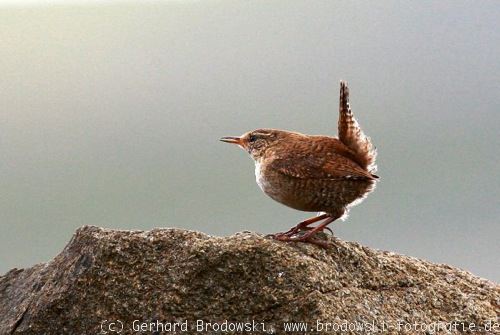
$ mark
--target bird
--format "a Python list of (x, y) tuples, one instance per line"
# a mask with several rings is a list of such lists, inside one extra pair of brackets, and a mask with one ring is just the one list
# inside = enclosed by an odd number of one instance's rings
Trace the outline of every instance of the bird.
[(219, 139), (224, 142), (235, 144), (248, 152), (255, 163), (255, 174), (257, 184), (264, 193), (276, 201), (297, 210), (309, 212), (318, 212), (317, 216), (304, 220), (285, 232), (270, 234), (274, 239), (287, 242), (305, 242), (327, 247), (326, 242), (314, 238), (315, 234), (326, 229), (331, 231), (327, 225), (340, 218), (345, 219), (351, 207), (360, 203), (374, 190), (378, 179), (376, 162), (377, 150), (369, 137), (365, 135), (351, 110), (349, 99), (349, 90), (347, 82), (341, 80), (340, 87), (338, 128), (338, 137), (319, 135), (309, 135), (296, 132), (277, 129), (263, 128), (247, 132), (240, 136), (227, 136)]

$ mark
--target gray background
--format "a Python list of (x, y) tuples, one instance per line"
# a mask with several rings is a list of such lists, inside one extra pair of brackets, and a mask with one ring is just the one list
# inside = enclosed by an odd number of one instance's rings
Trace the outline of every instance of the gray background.
[(150, 229), (154, 227), (180, 227), (223, 236), (247, 229), (267, 233), (285, 230), (310, 214), (289, 209), (264, 196), (255, 183), (253, 163), (245, 152), (217, 140), (223, 135), (237, 135), (257, 127), (273, 127), (318, 134), (336, 134), (339, 79), (350, 82), (353, 109), (364, 129), (379, 148), (379, 187), (364, 203), (352, 210), (348, 221), (334, 224), (335, 235), (373, 247), (458, 266), (495, 281), (500, 281), (499, 206), (500, 47), (499, 2), (470, 2), (220, 1), (181, 1), (146, 3), (108, 3), (101, 5), (34, 6), (0, 6), (0, 273), (51, 259), (63, 248), (77, 227), (88, 224), (121, 229)]

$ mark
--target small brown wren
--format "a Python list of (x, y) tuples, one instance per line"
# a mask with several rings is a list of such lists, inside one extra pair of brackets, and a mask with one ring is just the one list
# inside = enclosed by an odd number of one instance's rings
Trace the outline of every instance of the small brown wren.
[[(333, 221), (347, 214), (350, 207), (362, 201), (375, 188), (376, 178), (376, 150), (369, 137), (364, 135), (349, 106), (349, 90), (346, 82), (341, 80), (338, 128), (338, 138), (326, 136), (310, 135), (275, 129), (259, 129), (248, 132), (239, 137), (222, 137), (221, 141), (238, 145), (249, 153), (255, 162), (255, 173), (257, 183), (264, 193), (280, 203), (298, 210), (312, 212), (324, 212), (317, 216), (301, 222), (286, 232), (273, 234), (274, 239), (285, 241), (297, 241), (313, 243), (325, 247), (325, 243), (313, 238), (314, 233), (324, 230)], [(315, 227), (309, 226), (317, 221), (323, 221)]]

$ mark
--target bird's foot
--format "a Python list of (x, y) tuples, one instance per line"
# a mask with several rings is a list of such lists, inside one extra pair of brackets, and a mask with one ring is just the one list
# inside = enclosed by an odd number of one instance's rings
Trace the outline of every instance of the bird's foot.
[(267, 234), (266, 237), (269, 237), (273, 239), (278, 240), (284, 241), (290, 238), (289, 231), (285, 232), (280, 232), (272, 234)]
[[(309, 231), (316, 228), (317, 227), (313, 227), (307, 226), (309, 227), (304, 227), (300, 229), (293, 234), (294, 235), (301, 232), (308, 231)], [(321, 232), (325, 230), (326, 230), (333, 236), (334, 234), (331, 228), (327, 227), (323, 227), (322, 229), (315, 231), (317, 232)]]
[(319, 215), (300, 222), (295, 226), (285, 232), (275, 234), (273, 235), (280, 236), (285, 236), (292, 237), (301, 232), (304, 231), (309, 230), (314, 228), (310, 227), (309, 226), (309, 225), (314, 223), (325, 219), (329, 219), (329, 215), (325, 213), (320, 215)]
[[(298, 227), (296, 226), (285, 232), (282, 232), (271, 234), (266, 235), (266, 237), (271, 237), (278, 240), (284, 240), (288, 238), (291, 238), (300, 237), (300, 233), (305, 232), (307, 232), (316, 228), (317, 227)], [(323, 227), (322, 229), (318, 230), (315, 231), (317, 232), (327, 230), (333, 236), (334, 234), (330, 227)]]
[[(334, 221), (338, 217), (334, 217), (327, 214), (323, 214), (313, 218), (309, 219), (301, 222), (297, 225), (286, 232), (278, 233), (270, 235), (273, 238), (280, 241), (289, 242), (301, 242), (315, 244), (324, 248), (328, 248), (328, 243), (317, 239), (312, 238), (316, 235), (316, 233), (324, 231), (326, 228), (333, 236), (333, 231), (326, 226)], [(310, 227), (309, 225), (320, 220), (324, 220), (322, 223), (315, 227)]]
[(308, 243), (316, 245), (324, 249), (326, 249), (330, 248), (331, 245), (328, 242), (316, 239), (309, 239), (302, 242), (307, 243)]
[(288, 238), (290, 238), (299, 232), (299, 229), (296, 227), (294, 227), (289, 230), (285, 232), (280, 232), (266, 235), (266, 237), (270, 237), (275, 239), (278, 240), (284, 240)]
[[(304, 227), (296, 226), (285, 232), (281, 232), (267, 235), (265, 236), (272, 237), (279, 240), (286, 237), (291, 238), (295, 237), (296, 235), (301, 233), (302, 232), (306, 232), (311, 230), (315, 228), (315, 227), (306, 226)], [(328, 227), (325, 227), (318, 231), (328, 230), (331, 235), (333, 236), (334, 234), (332, 230)]]
[(306, 233), (302, 235), (297, 236), (295, 235), (291, 235), (291, 236), (286, 233), (278, 233), (274, 234), (268, 235), (277, 240), (284, 242), (300, 242), (314, 244), (319, 246), (325, 249), (327, 249), (329, 246), (328, 242), (313, 238), (312, 238), (314, 234)]

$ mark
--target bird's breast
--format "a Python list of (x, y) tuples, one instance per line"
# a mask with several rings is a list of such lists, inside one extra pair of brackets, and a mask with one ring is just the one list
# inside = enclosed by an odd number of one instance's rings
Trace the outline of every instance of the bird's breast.
[(272, 169), (268, 169), (270, 167), (260, 160), (255, 160), (255, 171), (256, 181), (261, 190), (266, 194), (275, 200), (282, 203), (288, 203), (287, 198), (290, 194), (290, 188), (293, 186), (287, 178), (281, 175)]
[(263, 175), (262, 163), (258, 160), (256, 160), (255, 163), (255, 173), (256, 181), (261, 190), (267, 194), (266, 189), (268, 189), (270, 185), (268, 183)]

